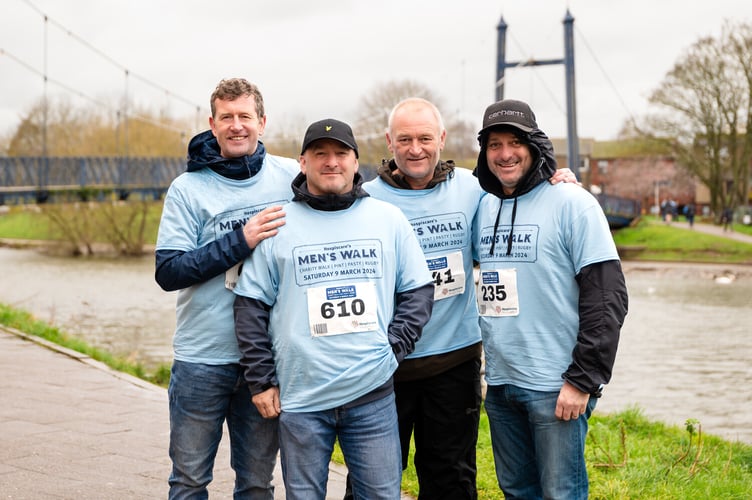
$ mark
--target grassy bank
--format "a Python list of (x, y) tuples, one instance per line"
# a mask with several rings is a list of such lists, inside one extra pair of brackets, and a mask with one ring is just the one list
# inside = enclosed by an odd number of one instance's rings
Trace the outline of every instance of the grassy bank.
[(152, 371), (146, 371), (143, 365), (120, 358), (100, 349), (91, 346), (85, 342), (70, 335), (44, 322), (37, 319), (29, 312), (11, 307), (0, 302), (0, 324), (13, 328), (27, 334), (36, 336), (66, 348), (85, 354), (91, 358), (101, 362), (114, 369), (137, 377), (155, 384), (166, 387), (170, 377), (170, 368), (167, 364), (161, 365)]
[[(636, 226), (620, 229), (613, 233), (615, 242), (621, 253), (624, 260), (641, 260), (683, 262), (702, 262), (736, 264), (752, 264), (752, 244), (704, 233), (698, 230), (689, 230), (665, 224), (654, 218), (643, 218)], [(737, 224), (733, 230), (747, 234), (752, 234), (752, 227)]]

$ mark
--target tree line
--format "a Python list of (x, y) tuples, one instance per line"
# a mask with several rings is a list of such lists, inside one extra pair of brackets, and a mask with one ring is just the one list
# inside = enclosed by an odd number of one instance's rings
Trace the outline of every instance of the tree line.
[[(727, 21), (718, 37), (703, 37), (680, 54), (673, 67), (649, 96), (650, 110), (643, 118), (626, 121), (619, 135), (619, 140), (640, 141), (671, 152), (683, 174), (708, 187), (712, 210), (719, 214), (725, 206), (733, 208), (750, 203), (750, 163), (752, 159), (752, 24)], [(119, 112), (103, 112), (94, 108), (75, 107), (65, 100), (41, 99), (25, 114), (17, 128), (6, 137), (0, 137), (0, 154), (11, 156), (144, 156), (185, 157), (188, 141), (197, 132), (194, 117), (172, 118), (164, 112), (137, 108), (126, 116)], [(367, 91), (358, 106), (359, 113), (353, 125), (358, 134), (361, 163), (376, 165), (389, 156), (384, 137), (389, 110), (401, 99), (412, 96), (424, 97), (443, 109), (443, 99), (429, 87), (415, 81), (404, 80), (387, 82)], [(453, 159), (461, 166), (473, 168), (477, 157), (476, 126), (446, 113), (447, 142), (442, 157)], [(297, 158), (306, 123), (296, 123), (271, 126), (263, 139), (268, 151), (275, 154)]]

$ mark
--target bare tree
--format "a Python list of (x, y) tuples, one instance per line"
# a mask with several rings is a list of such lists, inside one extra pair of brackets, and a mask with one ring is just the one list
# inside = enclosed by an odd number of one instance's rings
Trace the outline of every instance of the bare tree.
[(708, 187), (711, 197), (711, 208), (718, 214), (723, 207), (734, 207), (748, 202), (750, 183), (750, 160), (752, 156), (752, 25), (726, 22), (719, 38), (702, 38), (687, 50), (664, 79), (659, 88), (652, 93), (650, 102), (660, 107), (661, 111), (648, 118), (642, 134), (667, 144), (679, 163)]
[(264, 137), (261, 138), (267, 151), (272, 154), (296, 159), (300, 156), (300, 151), (305, 130), (307, 126), (305, 118), (301, 115), (283, 118), (281, 121), (276, 121), (273, 116), (267, 119)]
[[(159, 112), (131, 107), (126, 128), (124, 119), (121, 115), (93, 106), (75, 107), (66, 99), (54, 100), (41, 98), (30, 108), (8, 140), (7, 156), (41, 156), (46, 152), (48, 156), (77, 156), (184, 157), (188, 140), (193, 132), (190, 125), (191, 119), (176, 119), (167, 117)], [(47, 105), (47, 122), (45, 134), (43, 115)]]

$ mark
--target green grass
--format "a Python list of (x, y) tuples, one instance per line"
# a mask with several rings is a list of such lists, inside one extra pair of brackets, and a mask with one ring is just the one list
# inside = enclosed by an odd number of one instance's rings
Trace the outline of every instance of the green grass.
[[(631, 408), (614, 414), (601, 414), (596, 411), (589, 421), (590, 428), (586, 448), (586, 459), (590, 483), (590, 498), (596, 500), (652, 499), (657, 500), (692, 499), (749, 499), (752, 488), (752, 446), (702, 434), (700, 423), (689, 418), (686, 427), (671, 426), (648, 420), (638, 408)], [(484, 410), (481, 414), (477, 454), (477, 478), (478, 498), (482, 500), (495, 500), (505, 498), (497, 485), (487, 416)], [(418, 482), (412, 462), (414, 449), (411, 448), (409, 466), (403, 474), (402, 489), (414, 497), (418, 497)], [(338, 447), (335, 451), (335, 460), (343, 464), (342, 455)]]
[(0, 237), (13, 239), (36, 240), (56, 239), (51, 237), (52, 233), (50, 227), (49, 220), (40, 213), (32, 209), (16, 207), (11, 207), (8, 212), (4, 214), (0, 214)]
[[(664, 261), (725, 263), (732, 264), (752, 264), (752, 244), (737, 241), (717, 236), (706, 234), (696, 230), (691, 231), (662, 223), (654, 219), (647, 218), (640, 221), (637, 226), (620, 229), (614, 232), (614, 239), (618, 248), (640, 248), (624, 259)], [(747, 226), (736, 225), (735, 229), (751, 230)]]
[(152, 372), (147, 373), (143, 366), (139, 363), (134, 363), (123, 358), (114, 356), (107, 352), (93, 347), (81, 340), (71, 336), (44, 322), (36, 319), (33, 315), (26, 311), (13, 308), (0, 302), (0, 324), (13, 328), (27, 334), (37, 336), (56, 344), (86, 355), (105, 364), (115, 370), (123, 372), (161, 386), (166, 387), (170, 377), (170, 366), (165, 364), (159, 366)]

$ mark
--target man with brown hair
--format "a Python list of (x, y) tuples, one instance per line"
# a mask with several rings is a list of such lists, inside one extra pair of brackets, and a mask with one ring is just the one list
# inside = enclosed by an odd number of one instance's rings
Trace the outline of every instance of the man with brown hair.
[(177, 325), (174, 337), (174, 359), (168, 391), (170, 414), (170, 455), (173, 465), (170, 481), (169, 498), (206, 497), (224, 422), (229, 430), (232, 469), (236, 472), (235, 497), (272, 500), (274, 495), (271, 481), (278, 448), (277, 421), (262, 418), (253, 404), (239, 364), (240, 354), (235, 336), (232, 304), (240, 263), (249, 256), (260, 241), (276, 234), (284, 219), (280, 206), (291, 198), (290, 183), (298, 171), (297, 161), (267, 154), (260, 138), (265, 128), (266, 120), (262, 95), (256, 86), (243, 79), (235, 78), (220, 81), (211, 97), (210, 130), (197, 135), (190, 141), (187, 171), (174, 180), (166, 194), (156, 248), (156, 281), (166, 291), (177, 291)]

